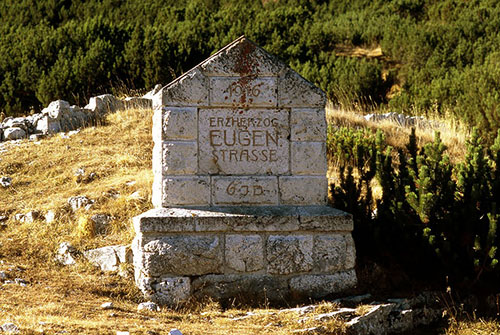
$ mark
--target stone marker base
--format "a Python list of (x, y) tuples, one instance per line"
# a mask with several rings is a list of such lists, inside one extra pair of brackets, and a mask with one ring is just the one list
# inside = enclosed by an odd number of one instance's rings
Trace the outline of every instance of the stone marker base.
[(177, 305), (193, 297), (197, 298), (210, 297), (218, 300), (235, 299), (255, 303), (267, 301), (277, 303), (303, 300), (309, 298), (321, 298), (331, 294), (339, 293), (356, 285), (355, 262), (355, 248), (351, 234), (353, 223), (351, 215), (327, 206), (280, 207), (251, 207), (169, 208), (154, 209), (134, 218), (136, 234), (133, 244), (136, 283), (148, 299), (164, 305)]

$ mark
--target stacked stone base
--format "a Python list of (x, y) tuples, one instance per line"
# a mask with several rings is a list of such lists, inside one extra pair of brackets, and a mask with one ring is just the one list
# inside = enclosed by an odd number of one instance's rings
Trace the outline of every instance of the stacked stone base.
[(270, 302), (275, 303), (286, 303), (312, 298), (316, 299), (342, 292), (356, 285), (355, 262), (355, 249), (351, 234), (353, 224), (351, 215), (327, 206), (279, 207), (164, 208), (151, 210), (134, 218), (136, 237), (133, 244), (136, 283), (148, 299), (163, 305), (178, 305), (192, 298), (210, 297), (217, 300), (235, 300), (250, 303)]

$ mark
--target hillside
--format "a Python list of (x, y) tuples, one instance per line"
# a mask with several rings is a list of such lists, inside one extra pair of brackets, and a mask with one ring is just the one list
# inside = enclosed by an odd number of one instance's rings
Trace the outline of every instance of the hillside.
[(500, 3), (493, 1), (422, 0), (418, 1), (309, 1), (301, 0), (240, 2), (232, 0), (148, 1), (41, 1), (25, 0), (13, 2), (1, 0), (0, 8), (0, 112), (6, 115), (17, 115), (40, 109), (54, 99), (63, 99), (79, 105), (97, 93), (127, 87), (134, 89), (149, 89), (158, 83), (166, 84), (229, 42), (244, 34), (269, 52), (277, 56), (328, 93), (330, 99), (346, 108), (355, 105), (365, 109), (375, 108), (399, 113), (451, 117), (479, 127), (486, 139), (492, 141), (500, 124), (500, 117), (497, 106), (500, 93), (498, 45), (500, 41)]

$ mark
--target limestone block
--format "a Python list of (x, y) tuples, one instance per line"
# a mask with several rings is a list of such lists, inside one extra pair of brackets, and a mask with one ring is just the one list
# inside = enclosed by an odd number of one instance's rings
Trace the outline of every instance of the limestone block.
[[(161, 128), (163, 132), (163, 140), (197, 140), (197, 108), (181, 107), (165, 107), (160, 110), (162, 110), (162, 121)], [(155, 124), (155, 128), (159, 126)]]
[(311, 141), (322, 142), (326, 141), (326, 126), (325, 109), (292, 109), (291, 116), (291, 141)]
[(118, 271), (120, 263), (131, 263), (132, 257), (130, 247), (126, 246), (109, 246), (85, 251), (83, 254), (88, 261), (94, 265), (100, 267), (102, 271)]
[(356, 257), (356, 253), (355, 244), (351, 234), (347, 234), (346, 236), (345, 234), (346, 248), (345, 261), (344, 265), (345, 269), (351, 269), (355, 267)]
[(21, 139), (26, 137), (26, 132), (22, 129), (18, 127), (10, 127), (12, 128), (8, 128), (3, 131), (3, 136), (4, 140), (14, 140)]
[(313, 250), (313, 238), (309, 235), (271, 235), (268, 239), (266, 249), (267, 250), (268, 272), (272, 274), (285, 274), (307, 272), (311, 270), (313, 265), (313, 260), (312, 256)]
[(355, 287), (357, 280), (354, 269), (348, 271), (340, 272), (330, 275), (302, 275), (292, 278), (289, 282), (291, 293), (298, 297), (309, 297), (319, 299), (324, 297), (330, 294), (339, 293), (345, 290)]
[(189, 299), (191, 292), (191, 281), (189, 277), (163, 277), (154, 284), (152, 286), (155, 293), (154, 298), (155, 302), (172, 307), (176, 307), (180, 304), (185, 302)]
[(178, 205), (210, 205), (210, 186), (209, 177), (197, 176), (192, 177), (167, 177), (163, 182), (162, 206), (166, 207)]
[(213, 177), (212, 181), (213, 197), (213, 205), (237, 205), (241, 204), (246, 205), (278, 205), (278, 181), (277, 177)]
[(353, 229), (353, 219), (351, 214), (333, 208), (328, 206), (309, 206), (305, 207), (299, 207), (298, 209), (300, 217), (301, 228), (304, 230), (325, 231), (340, 231), (351, 232)]
[(327, 171), (326, 148), (326, 142), (291, 142), (291, 169), (292, 175), (317, 175), (326, 176)]
[(143, 250), (143, 271), (152, 276), (158, 276), (174, 274), (178, 276), (189, 275), (199, 275), (211, 273), (220, 273), (222, 270), (223, 256), (221, 244), (218, 236), (209, 235), (201, 236), (176, 235), (172, 236), (165, 236), (152, 241), (144, 245)]
[(283, 303), (287, 301), (288, 293), (288, 284), (286, 280), (277, 276), (273, 276), (260, 274), (246, 274), (242, 275), (232, 274), (226, 274), (222, 275), (210, 275), (202, 276), (192, 281), (192, 287), (193, 295), (197, 298), (211, 297), (216, 300), (224, 300), (237, 298), (241, 302), (247, 302), (252, 304), (256, 304), (270, 301), (273, 302)]
[(281, 204), (290, 205), (325, 205), (327, 201), (328, 181), (326, 176), (281, 176), (279, 178), (280, 200)]
[(245, 77), (210, 77), (210, 102), (211, 106), (234, 106), (243, 107), (247, 106), (258, 107), (272, 107), (277, 105), (277, 82), (276, 77), (259, 77), (255, 78)]
[(225, 257), (227, 266), (232, 269), (241, 272), (251, 272), (261, 270), (264, 266), (264, 257), (262, 236), (256, 235), (227, 235), (225, 242)]
[(165, 141), (164, 140), (162, 149), (163, 159), (163, 173), (165, 176), (170, 175), (183, 175), (196, 174), (198, 169), (198, 159), (197, 155), (198, 151), (197, 146), (197, 142), (166, 141)]
[(215, 76), (221, 75), (225, 76), (229, 75), (234, 76), (247, 76), (251, 75), (268, 76), (278, 73), (287, 67), (284, 64), (253, 43), (245, 38), (240, 38), (219, 51), (201, 64), (201, 68), (204, 73), (208, 75)]
[(279, 101), (278, 106), (283, 107), (324, 107), (326, 103), (326, 96), (324, 92), (302, 77), (297, 73), (289, 68), (279, 75), (278, 87)]
[(44, 115), (42, 118), (37, 121), (36, 126), (36, 130), (43, 133), (44, 134), (48, 134), (57, 133), (61, 131), (61, 128), (60, 121), (57, 119), (52, 118), (48, 115)]
[(166, 86), (161, 89), (153, 98), (153, 107), (157, 108), (161, 106), (208, 106), (208, 81), (207, 77), (203, 75), (199, 69), (197, 68), (189, 71)]
[(199, 135), (200, 173), (228, 175), (235, 174), (246, 175), (289, 174), (289, 112), (285, 110), (271, 109), (256, 109), (242, 110), (233, 108), (229, 109), (199, 109)]
[(327, 235), (318, 235), (314, 237), (314, 243), (313, 258), (315, 270), (322, 273), (331, 273), (344, 270), (346, 247), (346, 242), (343, 235), (333, 234)]

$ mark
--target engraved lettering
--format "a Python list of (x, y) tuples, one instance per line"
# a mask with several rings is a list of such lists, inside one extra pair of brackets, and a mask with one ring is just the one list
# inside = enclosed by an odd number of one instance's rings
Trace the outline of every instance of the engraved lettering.
[(221, 143), (216, 143), (216, 139), (221, 137), (220, 134), (221, 131), (219, 130), (211, 130), (209, 131), (209, 135), (210, 145), (213, 146), (220, 146), (223, 144)]
[(256, 196), (262, 195), (264, 194), (264, 190), (263, 190), (262, 186), (258, 185), (254, 185), (253, 188), (253, 195)]

